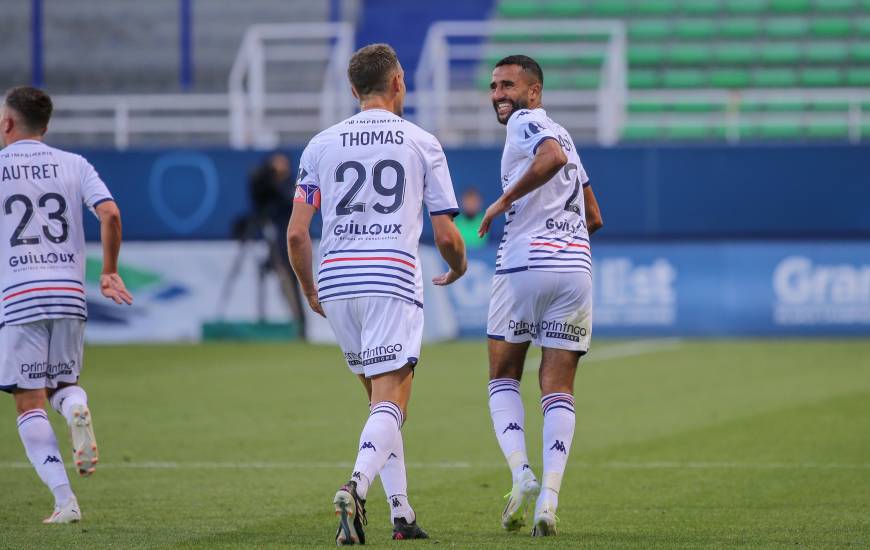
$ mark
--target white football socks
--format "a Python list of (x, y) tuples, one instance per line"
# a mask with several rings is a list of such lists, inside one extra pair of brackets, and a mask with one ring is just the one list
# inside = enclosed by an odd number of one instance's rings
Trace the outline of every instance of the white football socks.
[(526, 446), (524, 428), (524, 409), (519, 389), (520, 385), (519, 381), (511, 378), (500, 378), (491, 380), (488, 385), (489, 395), (489, 405), (494, 429), (498, 442), (509, 465), (512, 473), (513, 483), (517, 482), (522, 472), (529, 467)]
[(55, 392), (50, 399), (49, 402), (53, 409), (62, 415), (66, 419), (68, 424), (72, 423), (73, 419), (71, 411), (72, 407), (79, 404), (87, 406), (87, 395), (84, 389), (76, 385), (71, 386), (67, 386)]
[(42, 481), (52, 492), (55, 498), (55, 506), (58, 507), (66, 503), (73, 495), (55, 435), (49, 422), (45, 411), (41, 409), (33, 409), (20, 415), (17, 420), (19, 434), (28, 457)]
[(409, 503), (407, 495), (407, 480), (402, 433), (399, 431), (386, 463), (379, 473), (391, 513), (391, 521), (399, 517), (405, 518), (410, 523), (415, 520), (415, 514)]
[(542, 487), (537, 506), (539, 510), (544, 504), (549, 505), (554, 511), (558, 504), (558, 496), (573, 438), (575, 426), (575, 418), (574, 399), (572, 395), (565, 393), (552, 393), (542, 397), (541, 402), (544, 417), (543, 428), (543, 466)]
[(351, 479), (357, 483), (357, 494), (361, 499), (365, 499), (371, 482), (383, 468), (389, 456), (393, 449), (403, 421), (403, 415), (401, 409), (394, 403), (387, 401), (383, 401), (373, 405), (368, 419), (361, 433), (358, 455)]

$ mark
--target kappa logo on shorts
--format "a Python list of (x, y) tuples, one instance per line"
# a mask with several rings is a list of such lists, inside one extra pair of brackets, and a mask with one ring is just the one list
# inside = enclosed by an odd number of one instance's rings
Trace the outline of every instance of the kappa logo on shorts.
[(581, 337), (587, 336), (588, 332), (586, 328), (578, 325), (574, 325), (566, 322), (548, 321), (541, 321), (541, 330), (546, 337), (567, 340), (575, 342), (579, 342)]
[(397, 359), (397, 354), (403, 350), (403, 345), (400, 343), (383, 346), (378, 346), (364, 350), (360, 353), (359, 357), (362, 361), (362, 365), (364, 366)]

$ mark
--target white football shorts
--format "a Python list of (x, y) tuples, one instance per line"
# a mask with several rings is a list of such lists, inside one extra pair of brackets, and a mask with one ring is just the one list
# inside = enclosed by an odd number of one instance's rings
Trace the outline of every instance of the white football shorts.
[(0, 328), (0, 390), (12, 393), (16, 389), (37, 389), (41, 388), (54, 389), (61, 383), (76, 383), (82, 367), (85, 321), (80, 319), (60, 318), (48, 319), (19, 325), (6, 325)]
[(399, 369), (407, 364), (416, 365), (420, 352), (423, 328), (423, 309), (416, 304), (389, 297), (362, 296), (353, 298), (330, 300), (321, 304), (351, 371), (356, 374), (363, 374), (368, 378)]
[(531, 342), (541, 347), (578, 351), (585, 354), (590, 347), (592, 316), (592, 280), (587, 272), (559, 272), (536, 270), (528, 270), (519, 272), (495, 275), (493, 279), (487, 327), (488, 338), (514, 343)]

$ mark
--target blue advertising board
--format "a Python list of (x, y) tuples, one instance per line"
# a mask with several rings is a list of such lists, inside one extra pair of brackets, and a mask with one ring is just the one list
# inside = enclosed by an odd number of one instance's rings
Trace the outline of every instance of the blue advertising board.
[[(655, 147), (580, 147), (580, 153), (603, 211), (605, 226), (598, 239), (703, 238), (870, 238), (870, 147), (846, 145), (817, 146), (791, 145), (778, 147), (753, 146)], [(265, 159), (267, 154), (216, 149), (199, 151), (84, 152), (112, 190), (124, 216), (125, 238), (137, 240), (229, 239), (234, 220), (250, 211), (247, 181), (252, 170)], [(501, 148), (464, 148), (445, 151), (457, 195), (470, 186), (475, 186), (489, 203), (501, 193), (499, 171)], [(98, 238), (96, 223), (88, 225), (88, 238)], [(287, 151), (295, 168), (300, 150)], [(494, 235), (500, 234), (502, 220), (494, 222)], [(424, 239), (432, 239), (428, 222), (423, 232)]]
[[(593, 286), (594, 292), (593, 333), (598, 336), (692, 336), (843, 335), (870, 336), (870, 242), (718, 242), (698, 244), (658, 243), (624, 244), (603, 243), (594, 246)], [(494, 247), (471, 252), (468, 274), (448, 288), (462, 337), (483, 337), (485, 333), (490, 282), (493, 276)]]

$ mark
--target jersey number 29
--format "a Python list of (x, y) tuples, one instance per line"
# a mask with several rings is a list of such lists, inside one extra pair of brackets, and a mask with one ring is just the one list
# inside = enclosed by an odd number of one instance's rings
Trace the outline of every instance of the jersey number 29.
[[(377, 201), (372, 207), (374, 211), (383, 214), (389, 214), (399, 209), (403, 203), (405, 187), (405, 170), (400, 162), (390, 159), (384, 159), (375, 164), (372, 169), (372, 186), (377, 193), (384, 197), (393, 197), (393, 203), (385, 205)], [(367, 174), (364, 165), (357, 161), (347, 161), (342, 163), (336, 168), (335, 181), (339, 183), (344, 183), (348, 171), (354, 171), (357, 175), (351, 187), (336, 206), (336, 215), (340, 216), (349, 215), (355, 212), (365, 212), (366, 204), (362, 202), (352, 202), (365, 184)], [(383, 174), (386, 169), (394, 170), (396, 184), (392, 187), (385, 187), (382, 182)]]

